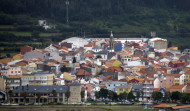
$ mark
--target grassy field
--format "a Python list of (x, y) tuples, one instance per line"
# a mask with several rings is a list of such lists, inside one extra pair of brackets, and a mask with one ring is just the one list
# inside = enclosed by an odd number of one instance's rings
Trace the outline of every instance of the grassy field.
[(23, 111), (40, 111), (38, 110), (43, 111), (154, 111), (152, 110), (146, 110), (142, 108), (144, 107), (140, 106), (73, 106), (57, 105), (45, 105), (43, 106), (0, 106), (1, 111), (18, 111), (16, 110)]
[[(0, 33), (6, 32), (14, 34), (16, 36), (24, 36), (28, 37), (31, 36), (31, 32), (23, 32), (9, 31), (0, 31)], [(40, 33), (40, 36), (43, 37), (57, 36), (61, 35), (61, 33)]]

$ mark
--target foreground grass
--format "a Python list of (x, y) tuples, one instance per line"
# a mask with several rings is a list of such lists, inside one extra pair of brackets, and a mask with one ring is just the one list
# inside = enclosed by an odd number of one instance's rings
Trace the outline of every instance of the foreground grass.
[(14, 110), (15, 111), (19, 110), (20, 111), (40, 111), (38, 110), (43, 111), (153, 111), (151, 110), (146, 110), (142, 108), (144, 107), (140, 106), (117, 106), (119, 105), (115, 106), (87, 106), (83, 105), (85, 106), (81, 106), (65, 105), (44, 105), (42, 106), (0, 106), (1, 111), (10, 111)]

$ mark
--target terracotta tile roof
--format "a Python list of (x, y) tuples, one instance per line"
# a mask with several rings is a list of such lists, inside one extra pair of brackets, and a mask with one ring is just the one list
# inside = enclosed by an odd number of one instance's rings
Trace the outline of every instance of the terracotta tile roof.
[(170, 67), (164, 67), (164, 69), (173, 69)]
[(108, 79), (112, 79), (112, 76), (114, 75), (109, 75), (105, 77)]
[(170, 91), (170, 88), (166, 88), (165, 91), (168, 92)]
[(163, 104), (155, 105), (154, 108), (172, 108), (172, 106), (164, 103)]
[(136, 66), (137, 68), (144, 69), (148, 67), (145, 66)]
[(21, 78), (21, 76), (19, 75), (9, 75), (8, 78)]
[(101, 81), (102, 81), (104, 80), (100, 77), (97, 77), (95, 78)]
[(91, 53), (84, 53), (84, 56), (87, 57), (93, 57), (95, 56)]
[(120, 67), (110, 67), (108, 70), (108, 72), (122, 72), (122, 68)]
[(46, 65), (52, 67), (50, 66), (55, 66), (52, 64), (46, 64)]
[(63, 49), (64, 50), (68, 50), (68, 48), (64, 46), (63, 45), (60, 49), (59, 47), (59, 50)]
[(155, 88), (154, 91), (160, 91), (160, 88)]
[(121, 79), (118, 81), (123, 82), (127, 82), (127, 80), (125, 79)]
[(172, 109), (176, 109), (174, 110), (186, 108), (190, 108), (190, 105), (184, 105), (182, 106), (173, 106)]
[(106, 86), (104, 85), (99, 85), (100, 88), (106, 88)]
[(164, 73), (163, 76), (170, 76), (179, 77), (183, 74), (170, 74)]
[(112, 65), (108, 64), (103, 64), (109, 68), (110, 67), (112, 67)]
[(92, 45), (90, 44), (86, 45), (83, 46), (85, 47), (92, 47)]
[(7, 64), (9, 62), (11, 62), (12, 58), (2, 58), (4, 59), (0, 59), (0, 63)]
[(174, 86), (170, 87), (170, 89), (181, 89), (187, 85), (172, 85)]
[(84, 52), (81, 50), (76, 50), (75, 52), (79, 53), (77, 52)]
[(83, 70), (84, 69), (79, 69), (78, 73), (76, 74), (79, 75), (93, 75), (87, 71)]
[(171, 61), (171, 63), (176, 64), (180, 63), (184, 63), (186, 62), (175, 61)]
[(185, 71), (185, 75), (190, 75), (190, 71), (189, 69), (186, 73)]

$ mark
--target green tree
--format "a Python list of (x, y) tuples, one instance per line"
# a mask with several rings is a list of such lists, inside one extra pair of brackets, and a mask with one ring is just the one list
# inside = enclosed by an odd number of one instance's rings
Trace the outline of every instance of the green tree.
[(111, 100), (113, 100), (113, 91), (110, 91), (109, 89), (108, 94), (108, 98)]
[(9, 52), (8, 54), (7, 52), (6, 57), (10, 58), (11, 56)]
[(113, 92), (113, 100), (117, 101), (118, 100), (118, 96), (117, 93)]
[(96, 99), (97, 100), (100, 96), (98, 91), (95, 91), (95, 95)]
[(169, 41), (168, 45), (168, 49), (170, 47), (172, 47), (172, 43), (173, 42)]
[(67, 103), (68, 105), (68, 100), (70, 96), (70, 91), (67, 91), (65, 94), (65, 95), (67, 98)]
[(140, 93), (140, 91), (137, 91), (136, 93), (137, 101), (139, 101)]
[(182, 93), (181, 102), (184, 104), (190, 103), (190, 94), (188, 93)]
[(96, 59), (101, 58), (103, 57), (101, 55), (97, 55), (96, 58)]
[(124, 98), (124, 94), (122, 93), (120, 93), (118, 97), (121, 102)]
[(60, 68), (60, 70), (63, 74), (63, 72), (68, 72), (68, 70), (65, 65), (64, 66)]
[(13, 94), (12, 90), (9, 90), (8, 93), (9, 98), (9, 102), (12, 103), (12, 98)]
[(38, 106), (40, 102), (40, 99), (42, 95), (39, 91), (37, 94), (36, 92), (36, 94), (38, 101)]
[(152, 93), (152, 97), (154, 101), (157, 101), (163, 98), (163, 94), (160, 92), (156, 91)]
[(104, 99), (107, 98), (108, 94), (108, 90), (103, 88), (101, 88), (100, 91), (100, 97)]
[(38, 31), (33, 31), (31, 35), (32, 35), (33, 38), (39, 38), (39, 36), (40, 32)]
[(28, 93), (26, 92), (22, 92), (24, 93), (21, 93), (22, 98), (23, 96), (24, 102), (24, 106), (26, 103), (26, 99), (28, 95)]
[(84, 101), (85, 91), (81, 91), (81, 95), (82, 103)]
[(76, 63), (76, 58), (74, 56), (73, 59), (72, 63)]
[(176, 91), (174, 93), (173, 91), (171, 95), (172, 103), (174, 99), (176, 103), (177, 100), (180, 100), (180, 94), (181, 96), (180, 92)]
[(128, 96), (127, 97), (128, 100), (131, 101), (135, 99), (135, 97), (132, 92), (129, 92)]
[(170, 100), (170, 93), (169, 92), (165, 92), (164, 98), (163, 96), (164, 101), (166, 101)]

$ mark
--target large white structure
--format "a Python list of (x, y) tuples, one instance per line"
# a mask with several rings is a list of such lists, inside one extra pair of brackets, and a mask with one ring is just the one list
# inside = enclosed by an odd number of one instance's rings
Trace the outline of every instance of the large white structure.
[(81, 38), (77, 37), (72, 37), (65, 40), (67, 43), (73, 43), (73, 47), (79, 48), (80, 47), (85, 47), (83, 46), (88, 44), (88, 40), (86, 39)]

